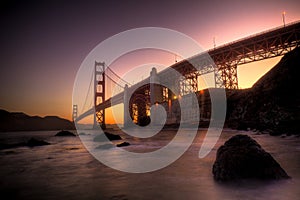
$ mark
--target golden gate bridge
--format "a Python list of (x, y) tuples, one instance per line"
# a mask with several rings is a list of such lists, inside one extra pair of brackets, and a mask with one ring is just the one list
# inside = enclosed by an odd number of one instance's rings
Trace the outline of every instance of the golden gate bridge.
[[(153, 67), (149, 77), (133, 85), (124, 80), (108, 66), (103, 62), (99, 62), (95, 61), (94, 68), (90, 81), (88, 92), (82, 108), (86, 106), (88, 93), (93, 93), (93, 99), (90, 103), (87, 110), (78, 115), (78, 106), (73, 104), (73, 119), (76, 123), (90, 115), (94, 115), (94, 125), (97, 126), (99, 122), (101, 127), (105, 128), (105, 109), (115, 105), (122, 104), (130, 106), (124, 106), (124, 126), (132, 122), (139, 124), (140, 120), (150, 115), (150, 107), (155, 104), (159, 104), (164, 106), (168, 114), (167, 116), (170, 123), (176, 122), (176, 113), (174, 110), (177, 98), (187, 96), (191, 93), (197, 93), (201, 105), (205, 104), (205, 101), (210, 101), (207, 93), (199, 92), (198, 83), (198, 77), (205, 74), (214, 73), (215, 88), (238, 89), (238, 85), (237, 66), (245, 64), (284, 55), (299, 46), (300, 36), (300, 23), (299, 21), (269, 30), (217, 47), (175, 63), (159, 73)], [(113, 96), (106, 98), (106, 88), (110, 84), (114, 84), (114, 87), (118, 88), (119, 92)], [(208, 110), (202, 108), (200, 114), (203, 117), (209, 117)], [(174, 88), (169, 88), (163, 86), (166, 81), (173, 82)], [(170, 76), (175, 69), (182, 77), (174, 75)], [(192, 110), (185, 113), (190, 115), (194, 115)], [(150, 81), (155, 79), (155, 83)], [(178, 93), (178, 97), (174, 95)]]

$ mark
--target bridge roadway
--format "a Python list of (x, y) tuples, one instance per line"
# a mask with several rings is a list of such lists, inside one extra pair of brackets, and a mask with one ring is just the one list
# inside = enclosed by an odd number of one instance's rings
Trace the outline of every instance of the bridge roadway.
[[(283, 55), (286, 53), (299, 46), (300, 36), (300, 22), (298, 21), (290, 24), (263, 32), (226, 44), (196, 55), (176, 63), (157, 74), (161, 80), (167, 80), (171, 77), (174, 80), (174, 76), (169, 75), (175, 71), (169, 69), (174, 69), (187, 78), (191, 75), (201, 75), (214, 72), (215, 76), (216, 87), (223, 87), (231, 89), (237, 89), (237, 65), (240, 65), (265, 59)], [(112, 99), (113, 101), (113, 105), (123, 103), (124, 96), (124, 92), (122, 92), (106, 100), (102, 103), (87, 111), (80, 115), (75, 121), (77, 122), (86, 117), (95, 113), (95, 111), (103, 110), (112, 106)], [(129, 88), (132, 92), (139, 88), (140, 89), (147, 84), (149, 84), (149, 77)]]

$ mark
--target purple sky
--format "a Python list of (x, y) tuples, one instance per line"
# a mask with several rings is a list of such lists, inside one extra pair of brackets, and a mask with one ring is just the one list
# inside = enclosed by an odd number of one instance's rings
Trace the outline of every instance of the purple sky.
[(217, 45), (232, 41), (251, 34), (282, 25), (282, 11), (286, 10), (286, 21), (291, 22), (300, 19), (300, 1), (294, 0), (254, 0), (248, 1), (228, 0), (218, 1), (214, 0), (204, 1), (137, 1), (133, 0), (113, 1), (57, 1), (9, 1), (1, 2), (0, 21), (1, 30), (0, 45), (1, 54), (0, 59), (1, 66), (0, 71), (0, 108), (12, 111), (22, 111), (32, 115), (57, 115), (67, 118), (71, 116), (72, 93), (73, 85), (77, 70), (85, 57), (98, 43), (115, 34), (132, 28), (152, 26), (169, 28), (182, 32), (196, 40), (206, 49), (213, 47), (212, 39), (215, 35)]

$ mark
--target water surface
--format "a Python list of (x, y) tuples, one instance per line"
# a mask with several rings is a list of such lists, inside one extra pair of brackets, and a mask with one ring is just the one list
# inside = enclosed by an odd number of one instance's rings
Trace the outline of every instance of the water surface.
[[(102, 164), (89, 154), (78, 137), (54, 137), (57, 131), (25, 132), (0, 133), (0, 142), (12, 143), (26, 140), (33, 137), (45, 140), (51, 143), (52, 145), (31, 148), (23, 147), (1, 150), (0, 165), (0, 182), (1, 194), (7, 196), (7, 199), (206, 199), (214, 200), (225, 199), (254, 199), (263, 200), (267, 199), (276, 200), (288, 199), (293, 200), (299, 199), (300, 193), (299, 189), (300, 181), (300, 138), (289, 136), (284, 138), (265, 135), (258, 135), (252, 132), (242, 132), (229, 130), (224, 130), (218, 142), (212, 151), (203, 159), (198, 159), (198, 153), (206, 130), (200, 130), (193, 144), (184, 155), (175, 162), (167, 167), (157, 171), (143, 174), (130, 174), (114, 170)], [(287, 180), (275, 181), (242, 181), (235, 183), (227, 184), (215, 182), (211, 172), (217, 148), (229, 138), (238, 133), (249, 134), (267, 151), (274, 157), (292, 178)], [(134, 140), (128, 137), (124, 139), (132, 144), (123, 148), (129, 151), (140, 152), (146, 152), (155, 150), (167, 144), (174, 135), (175, 131), (167, 131), (154, 139)]]

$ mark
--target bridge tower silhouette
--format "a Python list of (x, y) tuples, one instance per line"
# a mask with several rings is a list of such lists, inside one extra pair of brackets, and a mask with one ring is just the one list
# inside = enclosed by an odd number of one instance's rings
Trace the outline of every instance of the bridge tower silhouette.
[[(94, 103), (95, 109), (97, 105), (103, 103), (105, 100), (105, 63), (103, 62), (99, 62), (95, 61), (94, 70)], [(95, 110), (94, 121), (94, 127), (95, 129), (98, 125), (99, 124), (102, 129), (105, 129), (106, 128), (105, 121), (105, 109), (100, 109), (102, 110)]]
[(78, 105), (76, 104), (77, 105), (73, 105), (72, 119), (74, 123), (75, 120), (76, 122), (76, 120), (78, 116)]

